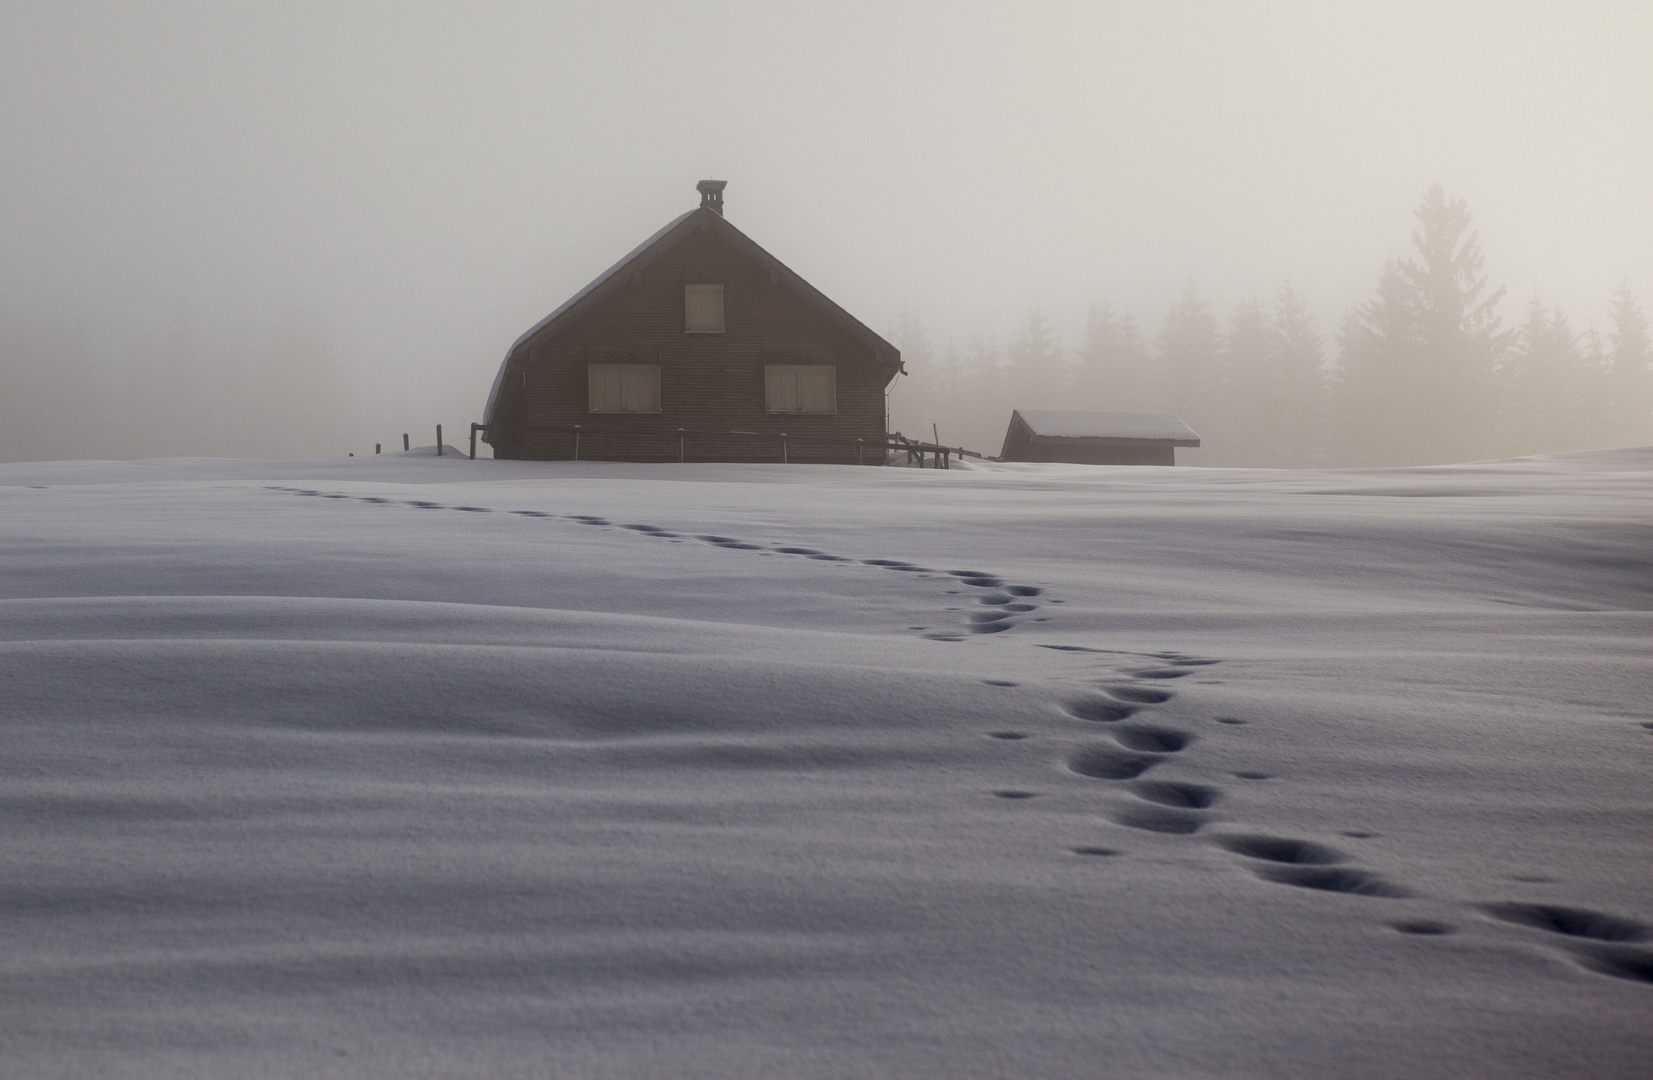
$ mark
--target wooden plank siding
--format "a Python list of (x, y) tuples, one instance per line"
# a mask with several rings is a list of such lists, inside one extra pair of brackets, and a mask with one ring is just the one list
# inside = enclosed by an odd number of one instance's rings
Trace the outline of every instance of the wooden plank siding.
[[(793, 462), (856, 463), (855, 438), (882, 443), (885, 432), (885, 388), (895, 373), (888, 344), (883, 357), (869, 340), (801, 294), (775, 271), (736, 246), (719, 223), (702, 222), (617, 282), (583, 312), (522, 342), (507, 360), (490, 438), (497, 457), (564, 459), (574, 457), (574, 425), (579, 425), (579, 457), (592, 460), (677, 461), (680, 427), (691, 430), (682, 440), (685, 461), (773, 462), (781, 460), (780, 432), (788, 435), (786, 455)], [(587, 369), (592, 360), (660, 364), (659, 413), (590, 413)], [(769, 413), (765, 410), (765, 362), (831, 363), (837, 367), (835, 414)], [(722, 283), (725, 329), (721, 334), (685, 331), (685, 283)], [(882, 464), (882, 451), (867, 455), (867, 464)], [(728, 435), (730, 431), (754, 432), (767, 437)]]

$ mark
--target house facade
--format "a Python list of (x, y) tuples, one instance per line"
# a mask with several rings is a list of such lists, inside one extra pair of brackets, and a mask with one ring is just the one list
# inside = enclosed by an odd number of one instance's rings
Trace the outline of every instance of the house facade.
[(886, 387), (902, 369), (900, 352), (732, 226), (723, 215), (724, 181), (700, 182), (701, 205), (671, 222), (515, 341), (503, 361), (484, 412), (484, 437), (499, 458), (653, 461), (780, 461), (883, 464)]

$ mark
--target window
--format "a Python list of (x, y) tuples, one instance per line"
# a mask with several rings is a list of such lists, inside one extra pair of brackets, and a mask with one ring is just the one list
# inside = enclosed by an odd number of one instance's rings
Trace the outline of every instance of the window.
[(836, 413), (835, 365), (765, 364), (766, 410), (773, 413)]
[(660, 368), (658, 364), (623, 364), (599, 363), (588, 365), (589, 411), (593, 413), (620, 412), (658, 413), (660, 409)]
[(685, 290), (686, 331), (693, 333), (720, 333), (725, 331), (723, 284), (687, 284)]

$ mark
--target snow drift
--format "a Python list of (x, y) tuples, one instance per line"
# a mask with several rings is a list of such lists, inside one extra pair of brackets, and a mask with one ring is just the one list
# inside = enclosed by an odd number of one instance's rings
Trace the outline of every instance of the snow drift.
[(946, 471), (491, 462), (402, 455), (305, 463), (177, 461), (0, 466), (0, 724), (5, 725), (0, 1054), (12, 1076), (618, 1076), (1642, 1076), (1653, 1049), (1646, 1019), (1653, 1004), (1653, 679), (1653, 451), (1633, 450), (1427, 469), (1314, 473), (994, 464)]

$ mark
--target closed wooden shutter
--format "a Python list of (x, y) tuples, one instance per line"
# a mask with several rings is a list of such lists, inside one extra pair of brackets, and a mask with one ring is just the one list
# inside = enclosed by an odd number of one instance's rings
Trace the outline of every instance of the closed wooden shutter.
[(723, 284), (687, 284), (685, 291), (686, 331), (694, 333), (721, 333), (725, 330)]
[(765, 366), (766, 411), (774, 413), (836, 413), (835, 365), (803, 365), (771, 364)]
[(590, 412), (660, 412), (660, 367), (654, 364), (590, 364), (588, 368), (588, 407)]

